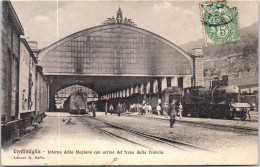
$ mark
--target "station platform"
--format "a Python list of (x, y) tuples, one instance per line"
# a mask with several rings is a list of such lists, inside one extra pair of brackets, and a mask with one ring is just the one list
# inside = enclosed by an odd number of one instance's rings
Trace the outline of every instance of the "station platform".
[[(176, 122), (186, 123), (190, 124), (208, 126), (213, 126), (217, 127), (230, 128), (258, 131), (258, 112), (252, 112), (250, 113), (251, 119), (248, 118), (244, 121), (242, 121), (238, 118), (236, 118), (232, 120), (218, 119), (204, 118), (184, 117), (180, 118), (178, 115), (176, 118)], [(131, 113), (127, 112), (125, 113), (121, 113), (121, 116), (136, 117), (151, 119), (166, 120), (164, 121), (170, 120), (170, 118), (165, 116), (161, 115), (150, 114), (140, 115), (137, 113)], [(105, 113), (103, 112), (96, 112), (96, 116), (98, 117), (101, 116), (105, 116)], [(111, 114), (109, 113), (107, 113), (107, 117), (111, 116)], [(117, 115), (117, 113), (113, 113), (113, 116)], [(88, 113), (91, 115), (92, 115), (92, 113)]]

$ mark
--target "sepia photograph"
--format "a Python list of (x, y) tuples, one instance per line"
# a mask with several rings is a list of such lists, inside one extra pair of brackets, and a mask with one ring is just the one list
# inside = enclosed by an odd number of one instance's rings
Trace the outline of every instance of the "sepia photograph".
[(184, 0), (120, 1), (107, 0), (103, 1), (91, 0), (2, 0), (1, 53), (1, 166), (14, 166), (103, 165), (107, 166), (126, 165), (258, 165), (258, 7), (258, 0)]

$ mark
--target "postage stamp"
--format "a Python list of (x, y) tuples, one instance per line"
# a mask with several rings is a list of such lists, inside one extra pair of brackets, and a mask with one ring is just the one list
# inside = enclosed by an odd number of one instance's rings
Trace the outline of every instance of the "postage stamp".
[(237, 15), (238, 13), (236, 7), (231, 7), (226, 3), (228, 2), (221, 0), (223, 1), (205, 2), (200, 3), (201, 17), (204, 31), (205, 45), (208, 46), (217, 45), (234, 42), (240, 41), (241, 37), (240, 36), (238, 20)]

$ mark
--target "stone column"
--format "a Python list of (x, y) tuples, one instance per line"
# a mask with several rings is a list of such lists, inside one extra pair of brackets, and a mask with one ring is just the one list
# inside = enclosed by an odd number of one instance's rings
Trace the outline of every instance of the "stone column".
[(138, 85), (136, 85), (134, 89), (134, 93), (138, 93)]
[(49, 93), (49, 100), (48, 98), (49, 102), (49, 111), (55, 111), (56, 110), (55, 99), (55, 95), (57, 91), (57, 89), (53, 83), (51, 86), (50, 84)]
[(55, 99), (55, 94), (53, 95), (51, 95), (49, 99), (49, 110), (51, 111), (55, 111), (56, 110)]
[(161, 91), (165, 90), (167, 87), (167, 80), (165, 76), (163, 79), (162, 77), (161, 84)]
[(130, 96), (129, 93), (130, 92), (128, 87), (126, 90), (126, 97), (129, 97)]
[(188, 77), (183, 77), (183, 88), (191, 87), (192, 86), (191, 83), (191, 79), (193, 78), (186, 76)]
[(194, 72), (193, 73), (195, 81), (195, 86), (202, 86), (204, 85), (204, 81), (203, 66), (203, 53), (202, 48), (197, 48), (193, 49), (194, 53), (193, 56), (194, 60), (193, 62), (194, 70), (193, 68)]
[(142, 83), (140, 87), (140, 94), (144, 94), (144, 84)]
[(171, 80), (171, 86), (179, 87), (178, 86), (178, 77), (172, 77)]
[(153, 85), (153, 93), (158, 93), (158, 81), (156, 80), (154, 80)]
[(123, 93), (123, 97), (126, 97), (126, 92), (124, 88)]
[(149, 94), (150, 92), (150, 84), (149, 80), (146, 84), (146, 94)]
[(131, 96), (134, 92), (133, 86), (131, 86), (130, 93)]

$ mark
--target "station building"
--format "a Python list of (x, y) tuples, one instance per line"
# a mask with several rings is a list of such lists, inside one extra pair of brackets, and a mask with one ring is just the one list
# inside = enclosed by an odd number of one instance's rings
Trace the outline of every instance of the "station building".
[(86, 29), (68, 36), (49, 46), (39, 53), (38, 57), (39, 63), (43, 68), (43, 74), (47, 77), (49, 84), (49, 100), (50, 110), (56, 110), (55, 95), (62, 89), (75, 85), (79, 85), (87, 87), (97, 93), (100, 100), (105, 99), (125, 98), (132, 99), (131, 102), (141, 103), (145, 101), (149, 103), (154, 107), (159, 103), (169, 103), (170, 95), (165, 90), (170, 87), (178, 87), (182, 88), (189, 87), (193, 85), (201, 85), (203, 81), (203, 65), (201, 60), (203, 54), (201, 49), (194, 49), (194, 55), (189, 55), (176, 45), (164, 38), (149, 31), (137, 27), (131, 19), (123, 18), (123, 14), (120, 8), (117, 12), (117, 16), (108, 19), (102, 23), (102, 25)]

